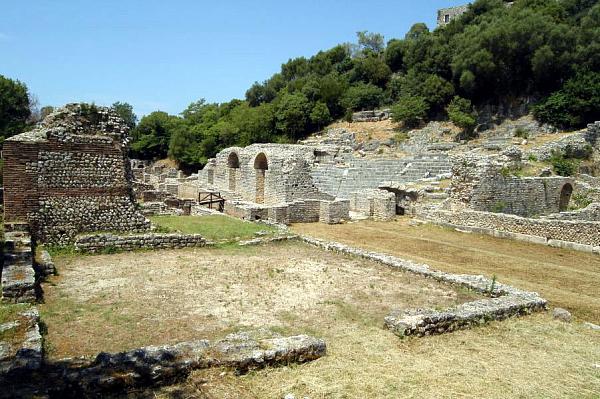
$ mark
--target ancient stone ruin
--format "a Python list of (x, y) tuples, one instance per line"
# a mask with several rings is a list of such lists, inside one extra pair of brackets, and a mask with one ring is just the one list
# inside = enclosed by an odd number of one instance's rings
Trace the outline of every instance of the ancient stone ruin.
[(84, 232), (103, 231), (143, 231), (149, 228), (149, 221), (136, 209), (132, 189), (132, 176), (127, 156), (128, 142), (128, 128), (114, 112), (107, 108), (77, 104), (70, 104), (50, 115), (34, 130), (7, 139), (3, 146), (5, 195), (4, 200), (5, 222), (24, 222), (29, 224), (34, 239), (43, 242), (62, 244), (72, 242), (76, 234)]

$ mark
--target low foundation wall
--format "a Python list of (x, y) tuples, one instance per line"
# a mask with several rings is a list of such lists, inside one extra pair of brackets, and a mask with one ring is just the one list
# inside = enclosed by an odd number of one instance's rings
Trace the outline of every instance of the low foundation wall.
[(302, 237), (302, 241), (323, 249), (351, 255), (378, 262), (391, 267), (414, 273), (442, 282), (464, 287), (490, 297), (485, 299), (470, 302), (441, 311), (430, 309), (396, 309), (384, 319), (384, 326), (400, 337), (413, 336), (425, 336), (450, 332), (460, 329), (477, 325), (494, 320), (502, 320), (508, 317), (522, 315), (546, 309), (546, 301), (534, 292), (529, 292), (488, 279), (483, 276), (446, 273), (431, 269), (427, 264), (419, 264), (384, 254), (367, 251), (334, 242), (328, 242), (308, 237)]
[(445, 226), (461, 229), (502, 238), (507, 238), (534, 243), (600, 254), (600, 222), (563, 220), (535, 219), (504, 214), (474, 211), (463, 211), (459, 212), (436, 210), (419, 215), (424, 220)]
[(207, 241), (201, 235), (167, 234), (145, 234), (120, 236), (111, 234), (98, 234), (92, 235), (78, 236), (74, 245), (78, 251), (89, 253), (95, 253), (109, 250), (111, 249), (119, 251), (130, 251), (140, 249), (172, 249), (190, 247), (202, 247), (207, 245)]

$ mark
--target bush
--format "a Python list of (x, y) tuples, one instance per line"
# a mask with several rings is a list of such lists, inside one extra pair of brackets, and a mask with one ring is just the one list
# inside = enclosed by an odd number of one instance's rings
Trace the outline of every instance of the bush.
[(406, 96), (401, 98), (399, 102), (393, 106), (391, 110), (392, 114), (392, 120), (397, 123), (402, 123), (407, 127), (416, 127), (423, 121), (429, 109), (429, 105), (423, 97), (417, 96)]
[(529, 137), (529, 133), (526, 129), (522, 128), (517, 128), (515, 132), (514, 136), (519, 138), (528, 139)]
[(572, 176), (577, 173), (579, 166), (579, 161), (575, 159), (566, 158), (562, 153), (555, 152), (550, 159), (553, 169), (555, 173), (561, 176)]
[(450, 119), (454, 124), (463, 130), (463, 135), (467, 138), (473, 137), (474, 130), (476, 123), (476, 114), (470, 100), (455, 96), (449, 104), (446, 109)]

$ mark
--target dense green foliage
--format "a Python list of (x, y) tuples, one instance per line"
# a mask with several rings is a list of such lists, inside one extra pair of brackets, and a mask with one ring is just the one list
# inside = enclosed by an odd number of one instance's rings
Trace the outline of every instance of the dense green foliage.
[(455, 96), (446, 109), (450, 120), (457, 126), (463, 129), (463, 135), (467, 138), (472, 136), (473, 130), (476, 124), (476, 114), (470, 100)]
[(533, 112), (539, 120), (567, 128), (580, 127), (600, 116), (600, 3), (596, 0), (520, 0), (508, 8), (503, 0), (476, 0), (462, 17), (432, 32), (423, 23), (415, 24), (404, 37), (390, 40), (386, 45), (380, 34), (359, 31), (357, 43), (340, 45), (312, 56), (292, 59), (282, 65), (281, 70), (262, 83), (256, 82), (247, 90), (245, 101), (237, 100), (222, 104), (194, 103), (178, 117), (156, 112), (143, 118), (135, 132), (134, 155), (145, 158), (171, 157), (187, 165), (201, 165), (218, 151), (229, 146), (271, 141), (278, 142), (294, 141), (353, 111), (392, 105), (398, 120), (411, 127), (425, 120), (450, 118), (470, 136), (476, 123), (474, 109), (487, 104), (495, 104), (525, 97), (539, 101)]
[(394, 122), (399, 122), (404, 123), (405, 126), (410, 127), (417, 127), (423, 120), (427, 114), (429, 107), (425, 98), (421, 96), (414, 96), (410, 95), (401, 97), (399, 102), (392, 107), (392, 118)]
[(0, 75), (0, 144), (7, 138), (23, 132), (27, 126), (29, 117), (31, 116), (30, 103), (27, 87), (22, 83), (18, 81), (12, 80)]

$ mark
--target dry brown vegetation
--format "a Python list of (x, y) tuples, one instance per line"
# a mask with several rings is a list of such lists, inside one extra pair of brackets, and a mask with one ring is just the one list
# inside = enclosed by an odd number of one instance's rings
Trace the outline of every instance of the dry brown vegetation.
[(50, 356), (54, 358), (95, 354), (101, 351), (118, 351), (142, 346), (174, 343), (187, 340), (219, 338), (234, 330), (267, 327), (289, 334), (320, 332), (341, 323), (349, 330), (356, 329), (355, 323), (363, 323), (379, 330), (385, 316), (395, 307), (445, 307), (474, 298), (474, 293), (455, 291), (452, 287), (357, 258), (321, 251), (300, 243), (285, 243), (265, 247), (212, 249), (208, 248), (81, 257), (59, 257), (55, 259), (60, 274), (45, 285), (45, 304), (41, 307), (43, 321), (48, 325), (47, 342)]
[[(329, 354), (313, 363), (252, 372), (241, 377), (225, 370), (196, 371), (185, 383), (151, 393), (160, 398), (281, 398), (290, 392), (298, 398), (510, 398), (597, 398), (600, 394), (600, 334), (578, 323), (564, 324), (543, 313), (434, 337), (402, 340), (382, 328), (382, 319), (391, 303), (402, 306), (441, 306), (466, 300), (470, 294), (354, 258), (336, 255), (298, 244), (239, 249), (203, 249), (56, 259), (61, 275), (47, 285), (43, 316), (48, 325), (52, 356), (106, 350), (189, 339), (219, 336), (231, 330), (263, 323), (284, 334), (307, 333), (326, 339)], [(499, 281), (542, 292), (555, 305), (559, 303), (590, 320), (597, 320), (598, 259), (586, 254), (461, 233), (432, 226), (411, 227), (403, 220), (393, 223), (362, 222), (336, 226), (315, 224), (294, 226), (295, 231), (417, 260), (439, 269), (498, 276)], [(222, 319), (206, 317), (208, 310)], [(578, 302), (576, 291), (584, 297)]]
[(294, 225), (294, 231), (355, 246), (387, 253), (427, 264), (437, 269), (455, 273), (482, 274), (489, 277), (496, 275), (500, 282), (511, 284), (520, 288), (538, 292), (549, 301), (551, 306), (558, 306), (566, 308), (579, 318), (596, 323), (600, 323), (600, 257), (596, 255), (474, 234), (462, 233), (450, 229), (429, 225), (411, 226), (408, 219), (402, 218), (392, 223), (368, 221), (331, 226), (322, 224)]

